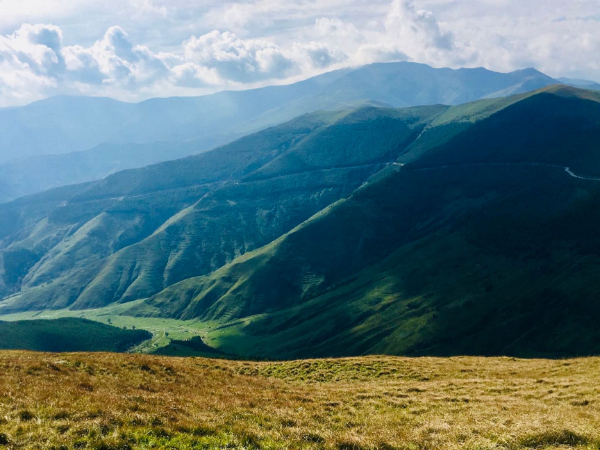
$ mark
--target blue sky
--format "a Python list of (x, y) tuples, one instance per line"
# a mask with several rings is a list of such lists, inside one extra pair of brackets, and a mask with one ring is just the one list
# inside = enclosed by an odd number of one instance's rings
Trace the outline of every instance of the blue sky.
[(374, 62), (407, 60), (426, 63), (438, 67), (485, 67), (503, 72), (532, 66), (552, 76), (565, 76), (600, 80), (600, 2), (596, 0), (339, 0), (257, 0), (239, 2), (208, 0), (0, 0), (0, 106), (19, 105), (56, 94), (87, 95), (105, 95), (128, 101), (136, 101), (155, 96), (200, 95), (224, 89), (238, 89), (296, 81), (328, 70)]

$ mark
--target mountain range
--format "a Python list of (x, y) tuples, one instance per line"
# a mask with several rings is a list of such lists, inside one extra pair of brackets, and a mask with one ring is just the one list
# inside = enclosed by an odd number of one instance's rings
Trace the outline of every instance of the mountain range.
[(528, 69), (507, 73), (498, 73), (483, 69), (437, 69), (421, 64), (404, 62), (372, 65), (327, 73), (295, 84), (244, 91), (229, 91), (200, 97), (158, 98), (135, 104), (97, 97), (54, 97), (24, 106), (0, 109), (0, 203), (55, 187), (100, 179), (115, 172), (203, 152), (243, 136), (315, 111), (347, 109), (366, 104), (400, 107), (439, 104), (453, 105), (491, 97), (498, 97), (535, 90), (559, 82), (533, 69)]
[[(489, 95), (480, 92), (450, 96), (448, 86), (440, 85), (439, 94), (412, 94), (419, 107), (375, 106), (367, 79), (379, 86), (373, 67), (339, 77), (331, 98), (345, 98), (345, 86), (354, 79), (355, 100), (371, 100), (371, 106), (314, 112), (249, 135), (221, 147), (186, 158), (119, 172), (102, 180), (62, 187), (0, 205), (0, 313), (45, 310), (104, 308), (118, 303), (124, 315), (197, 320), (205, 325), (205, 343), (228, 354), (276, 358), (367, 354), (508, 354), (524, 356), (552, 356), (599, 353), (600, 341), (595, 323), (600, 262), (600, 242), (595, 231), (600, 193), (600, 95), (593, 91), (555, 85), (525, 93), (525, 86), (497, 89)], [(519, 94), (451, 106), (431, 104), (444, 93), (447, 104), (514, 91)], [(389, 87), (388, 106), (400, 101), (402, 88)]]

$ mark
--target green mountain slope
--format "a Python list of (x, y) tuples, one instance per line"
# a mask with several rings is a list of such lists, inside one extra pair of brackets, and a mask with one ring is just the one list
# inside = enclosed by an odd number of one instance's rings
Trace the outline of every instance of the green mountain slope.
[[(583, 167), (593, 176), (599, 150), (593, 144), (600, 136), (600, 104), (596, 96), (563, 88), (547, 90), (513, 103), (475, 123), (443, 144), (418, 153), (415, 160), (403, 167), (396, 166), (346, 199), (333, 205), (273, 243), (239, 259), (208, 276), (182, 281), (149, 300), (146, 307), (136, 306), (132, 313), (159, 314), (184, 318), (196, 317), (217, 324), (208, 341), (225, 351), (269, 357), (295, 357), (376, 353), (430, 354), (507, 354), (551, 356), (598, 353), (600, 348), (596, 326), (599, 258), (596, 226), (600, 196), (600, 181), (573, 177), (560, 164)], [(478, 142), (484, 129), (490, 144), (470, 147), (469, 142)], [(571, 136), (570, 143), (556, 135), (556, 124), (569, 125), (558, 130)], [(524, 114), (536, 118), (523, 127)], [(515, 130), (507, 138), (505, 130)], [(482, 154), (491, 162), (481, 162)]]
[(51, 320), (35, 320), (8, 322), (0, 322), (0, 333), (2, 337), (0, 344), (0, 350), (24, 350), (54, 352), (99, 351), (106, 352), (124, 352), (145, 340), (151, 338), (151, 334), (143, 330), (125, 330), (83, 319), (66, 318)]
[(103, 181), (49, 192), (5, 205), (1, 226), (3, 299), (0, 312), (65, 308), (82, 309), (135, 301), (125, 314), (199, 320), (205, 324), (203, 341), (227, 354), (279, 358), (376, 353), (401, 354), (511, 354), (525, 356), (583, 355), (600, 352), (596, 320), (600, 256), (596, 227), (600, 195), (599, 156), (600, 128), (600, 94), (566, 87), (550, 87), (535, 92), (452, 107), (436, 106), (403, 109), (373, 108), (307, 115), (199, 156), (116, 174)]
[[(477, 122), (470, 130), (420, 156), (412, 163), (411, 168), (464, 164), (493, 163), (542, 163), (567, 166), (576, 171), (589, 175), (600, 175), (600, 153), (598, 149), (598, 117), (600, 113), (599, 94), (591, 92), (584, 94), (571, 87), (549, 87), (536, 95), (526, 95), (517, 102), (505, 107), (487, 120)], [(404, 157), (402, 162), (410, 162), (411, 158)]]
[[(102, 181), (83, 186), (56, 190), (52, 205), (45, 199), (50, 193), (23, 199), (4, 206), (4, 226), (0, 225), (0, 235), (3, 239), (2, 268), (5, 295), (17, 294), (1, 304), (3, 310), (53, 308), (91, 308), (148, 297), (183, 279), (212, 272), (241, 255), (269, 243), (332, 203), (349, 195), (372, 175), (394, 161), (431, 119), (444, 112), (448, 107), (432, 106), (402, 110), (368, 108), (352, 112), (316, 113), (248, 137), (217, 150), (194, 157), (116, 174)], [(341, 148), (356, 149), (356, 157), (349, 160)]]

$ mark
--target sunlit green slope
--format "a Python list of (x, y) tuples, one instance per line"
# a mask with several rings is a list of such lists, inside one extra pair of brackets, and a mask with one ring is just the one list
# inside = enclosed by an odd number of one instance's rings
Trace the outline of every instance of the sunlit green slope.
[(5, 312), (27, 309), (96, 307), (148, 297), (183, 279), (209, 273), (247, 252), (268, 244), (332, 203), (349, 195), (373, 174), (388, 166), (413, 142), (429, 121), (446, 110), (443, 105), (403, 110), (372, 108), (336, 113), (316, 113), (248, 137), (216, 150), (198, 156), (116, 174), (102, 181), (34, 196), (5, 205), (0, 217), (0, 237), (4, 248), (2, 253), (3, 293), (8, 297), (0, 307)]

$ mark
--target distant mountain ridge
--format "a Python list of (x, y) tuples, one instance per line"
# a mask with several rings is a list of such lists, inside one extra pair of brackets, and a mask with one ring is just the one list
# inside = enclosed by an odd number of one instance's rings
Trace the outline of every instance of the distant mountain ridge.
[(159, 142), (144, 144), (101, 144), (89, 150), (68, 153), (36, 156), (8, 161), (0, 164), (0, 203), (35, 193), (62, 186), (102, 179), (114, 173), (127, 169), (141, 167), (163, 161), (181, 158), (196, 153), (201, 145), (193, 140), (189, 142)]
[(561, 77), (556, 80), (564, 84), (585, 89), (600, 90), (600, 83), (590, 80), (569, 78)]
[(336, 109), (347, 106), (346, 102), (380, 101), (396, 107), (436, 104), (458, 104), (492, 96), (501, 96), (504, 91), (516, 93), (532, 90), (556, 83), (557, 81), (531, 68), (504, 74), (482, 69), (436, 69), (422, 64), (402, 62), (373, 64), (355, 69), (344, 69), (328, 73), (290, 85), (274, 86), (244, 91), (226, 91), (206, 96), (192, 97), (155, 98), (138, 103), (126, 103), (108, 98), (94, 97), (53, 97), (21, 107), (0, 109), (0, 161), (15, 158), (44, 154), (56, 154), (85, 150), (102, 143), (148, 143), (158, 141), (181, 141), (193, 139), (216, 138), (224, 135), (253, 131), (291, 119), (301, 114), (321, 109)]
[[(117, 170), (140, 167), (165, 160), (199, 153), (234, 140), (242, 136), (292, 119), (302, 114), (323, 110), (349, 109), (364, 104), (384, 104), (395, 107), (441, 104), (455, 105), (485, 98), (502, 96), (531, 91), (558, 82), (531, 68), (505, 74), (482, 69), (437, 69), (421, 64), (403, 62), (374, 64), (358, 68), (334, 71), (295, 84), (242, 91), (230, 91), (199, 97), (156, 98), (139, 103), (125, 103), (107, 98), (85, 97), (54, 97), (21, 107), (0, 109), (0, 202), (63, 185), (95, 180)], [(115, 165), (115, 146), (123, 156)], [(164, 145), (170, 147), (166, 155), (156, 150)], [(48, 164), (50, 169), (38, 177)]]

